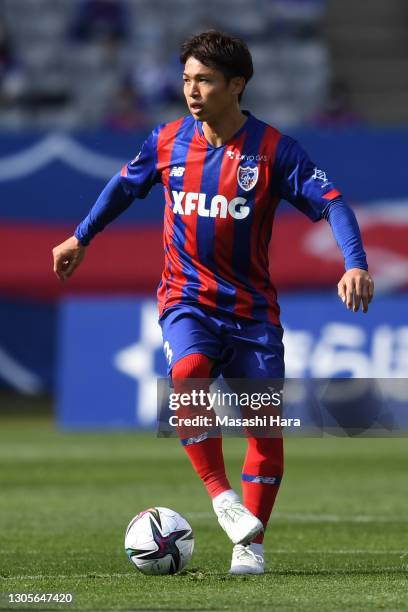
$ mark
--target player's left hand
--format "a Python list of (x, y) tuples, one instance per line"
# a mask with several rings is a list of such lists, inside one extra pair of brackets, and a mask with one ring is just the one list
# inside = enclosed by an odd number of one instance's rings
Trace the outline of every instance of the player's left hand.
[(338, 284), (338, 294), (348, 309), (357, 312), (361, 303), (364, 314), (368, 311), (368, 306), (374, 295), (374, 283), (368, 272), (365, 270), (357, 268), (353, 268), (346, 271)]

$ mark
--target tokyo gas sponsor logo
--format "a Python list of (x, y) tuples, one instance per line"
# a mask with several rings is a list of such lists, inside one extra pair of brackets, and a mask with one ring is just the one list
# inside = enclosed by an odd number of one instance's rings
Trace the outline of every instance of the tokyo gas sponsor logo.
[(209, 199), (205, 193), (186, 192), (182, 191), (179, 192), (172, 190), (172, 197), (174, 204), (173, 209), (173, 213), (181, 215), (185, 215), (189, 216), (196, 211), (199, 216), (206, 217), (216, 217), (225, 218), (229, 215), (235, 219), (244, 219), (250, 214), (250, 207), (246, 205), (248, 199), (241, 197), (236, 197), (229, 201), (225, 196), (218, 194)]
[(226, 152), (227, 157), (232, 160), (249, 161), (260, 162), (264, 162), (268, 161), (268, 156), (263, 154), (243, 154), (238, 151), (228, 150)]

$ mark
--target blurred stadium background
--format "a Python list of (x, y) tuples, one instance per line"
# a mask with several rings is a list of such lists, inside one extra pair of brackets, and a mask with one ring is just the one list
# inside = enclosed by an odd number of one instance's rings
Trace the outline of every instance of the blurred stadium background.
[[(156, 377), (165, 371), (154, 294), (162, 269), (162, 197), (157, 187), (145, 201), (136, 201), (128, 211), (95, 240), (76, 276), (64, 286), (53, 275), (51, 248), (70, 235), (111, 175), (136, 154), (151, 126), (184, 114), (177, 48), (186, 35), (214, 26), (245, 37), (254, 56), (255, 76), (244, 96), (244, 108), (300, 140), (319, 166), (325, 169), (357, 213), (378, 293), (367, 315), (348, 313), (338, 299), (336, 286), (343, 270), (341, 257), (325, 221), (314, 225), (287, 204), (280, 206), (271, 247), (273, 276), (279, 291), (285, 335), (287, 374), (292, 377), (408, 377), (408, 193), (406, 159), (408, 136), (408, 5), (406, 0), (196, 0), (0, 0), (0, 493), (1, 536), (0, 591), (75, 592), (80, 609), (209, 609), (286, 609), (323, 609), (406, 609), (406, 439), (288, 439), (286, 476), (266, 541), (268, 560), (274, 571), (258, 580), (227, 581), (230, 551), (211, 514), (209, 500), (177, 443), (133, 431), (153, 428), (156, 415)], [(152, 582), (131, 570), (122, 548), (122, 533), (131, 515), (153, 504), (175, 507), (193, 523), (197, 547), (188, 575)], [(238, 487), (244, 440), (225, 440), (232, 485)]]
[(0, 379), (2, 406), (36, 407), (44, 396), (54, 407), (61, 425), (151, 426), (155, 417), (155, 377), (165, 371), (153, 297), (162, 267), (161, 229), (162, 207), (160, 188), (134, 205), (102, 235), (96, 239), (82, 267), (68, 285), (58, 283), (51, 270), (51, 248), (72, 233), (109, 177), (138, 151), (141, 142), (154, 124), (183, 115), (178, 45), (187, 35), (213, 26), (245, 37), (254, 56), (255, 74), (243, 102), (253, 113), (299, 139), (320, 167), (324, 167), (358, 214), (378, 295), (367, 317), (346, 312), (336, 297), (336, 284), (342, 273), (342, 260), (326, 223), (313, 224), (283, 203), (277, 220), (271, 247), (273, 273), (283, 309), (288, 375), (301, 377), (340, 374), (364, 377), (408, 376), (407, 274), (408, 270), (408, 192), (405, 154), (408, 134), (408, 6), (404, 0), (371, 0), (369, 4), (334, 0), (170, 0), (2, 0), (0, 4), (0, 237), (3, 255), (0, 270)]

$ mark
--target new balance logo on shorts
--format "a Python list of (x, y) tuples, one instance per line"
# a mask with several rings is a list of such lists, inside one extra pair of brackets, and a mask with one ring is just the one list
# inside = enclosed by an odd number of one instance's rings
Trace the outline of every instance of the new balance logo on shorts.
[(165, 341), (163, 347), (166, 359), (167, 360), (169, 365), (171, 365), (173, 354), (173, 353), (172, 349), (171, 349), (168, 341)]

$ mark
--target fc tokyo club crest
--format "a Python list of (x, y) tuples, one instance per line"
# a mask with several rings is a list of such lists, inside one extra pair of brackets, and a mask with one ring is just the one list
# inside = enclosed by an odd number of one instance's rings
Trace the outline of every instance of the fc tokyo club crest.
[(258, 180), (258, 167), (243, 166), (239, 165), (237, 172), (237, 178), (239, 186), (245, 191), (250, 191), (256, 184)]

